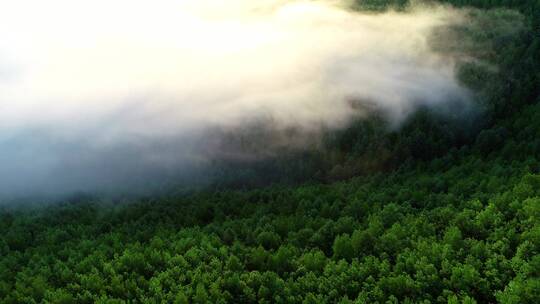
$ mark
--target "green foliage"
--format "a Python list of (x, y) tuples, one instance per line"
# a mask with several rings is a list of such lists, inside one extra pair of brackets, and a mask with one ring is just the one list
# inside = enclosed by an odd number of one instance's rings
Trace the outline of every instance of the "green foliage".
[[(531, 172), (531, 159), (505, 161), (496, 151), (489, 160), (481, 160), (473, 153), (458, 158), (445, 170), (418, 167), (381, 176), (367, 176), (329, 185), (317, 184), (294, 187), (272, 187), (248, 191), (204, 192), (187, 196), (119, 205), (74, 203), (57, 204), (37, 212), (6, 208), (1, 217), (11, 219), (0, 239), (6, 248), (0, 260), (0, 303), (36, 302), (71, 303), (161, 302), (188, 303), (316, 302), (443, 303), (534, 303), (538, 302), (540, 266), (540, 175)], [(225, 215), (219, 220), (208, 221), (196, 207), (201, 203)], [(228, 208), (233, 203), (254, 204), (257, 208)], [(32, 242), (14, 242), (18, 233), (29, 237)], [(98, 210), (93, 221), (87, 221), (87, 212)], [(325, 202), (332, 202), (337, 211), (328, 212)], [(299, 202), (289, 209), (280, 207), (291, 202)], [(433, 187), (443, 179), (448, 186)], [(62, 214), (66, 217), (58, 221), (57, 214)]]

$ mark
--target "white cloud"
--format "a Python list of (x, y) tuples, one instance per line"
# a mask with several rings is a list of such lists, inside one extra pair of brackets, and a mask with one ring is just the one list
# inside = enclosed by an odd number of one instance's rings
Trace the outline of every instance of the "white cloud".
[[(454, 98), (466, 99), (467, 93), (455, 80), (453, 59), (433, 52), (428, 45), (429, 34), (434, 28), (461, 21), (460, 12), (444, 8), (416, 9), (404, 13), (388, 12), (379, 14), (352, 12), (336, 1), (219, 0), (92, 0), (17, 0), (0, 3), (0, 138), (26, 137), (23, 142), (39, 142), (46, 147), (35, 151), (35, 157), (8, 155), (4, 161), (14, 158), (28, 166), (42, 158), (48, 160), (39, 166), (46, 176), (61, 166), (66, 155), (58, 151), (59, 143), (74, 142), (87, 153), (93, 149), (114, 150), (114, 146), (132, 138), (151, 141), (163, 137), (192, 137), (210, 127), (237, 127), (260, 115), (271, 116), (281, 127), (298, 126), (309, 130), (319, 126), (340, 127), (355, 114), (350, 105), (351, 100), (366, 101), (387, 112), (397, 123), (419, 104), (439, 104)], [(159, 159), (159, 151), (152, 151), (153, 159)], [(38, 128), (40, 133), (27, 133)]]

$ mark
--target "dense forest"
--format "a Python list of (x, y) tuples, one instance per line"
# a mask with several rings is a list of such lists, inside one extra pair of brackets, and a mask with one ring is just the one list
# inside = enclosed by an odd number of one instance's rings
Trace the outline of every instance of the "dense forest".
[[(20, 204), (3, 204), (0, 210), (0, 303), (496, 303), (540, 303), (540, 102), (540, 0), (443, 0), (448, 4), (475, 8), (469, 12), (476, 15), (477, 29), (464, 38), (489, 41), (491, 51), (479, 55), (483, 61), (498, 65), (496, 72), (474, 61), (460, 65), (460, 80), (475, 91), (479, 111), (470, 118), (442, 116), (436, 109), (420, 109), (398, 129), (388, 129), (378, 116), (355, 122), (347, 129), (325, 135), (324, 149), (248, 164), (238, 170), (238, 164), (223, 164), (216, 183), (211, 189), (185, 190), (137, 199), (104, 198), (81, 194), (52, 204), (36, 201)], [(406, 0), (358, 0), (357, 9), (382, 10), (389, 6), (399, 9), (406, 5)], [(495, 26), (492, 20), (516, 18), (517, 11), (523, 16), (522, 27), (511, 31)]]

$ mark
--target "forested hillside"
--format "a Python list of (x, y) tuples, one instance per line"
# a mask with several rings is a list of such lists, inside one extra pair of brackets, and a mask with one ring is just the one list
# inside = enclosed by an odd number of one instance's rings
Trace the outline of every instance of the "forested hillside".
[[(225, 167), (216, 189), (184, 192), (134, 200), (111, 199), (82, 196), (51, 204), (5, 204), (0, 211), (0, 303), (540, 303), (540, 1), (510, 0), (450, 0), (443, 2), (458, 6), (474, 6), (479, 32), (471, 32), (470, 39), (489, 41), (492, 51), (478, 56), (484, 61), (498, 66), (495, 71), (473, 61), (460, 66), (460, 79), (477, 94), (478, 110), (470, 119), (442, 116), (434, 109), (421, 109), (398, 129), (388, 129), (380, 118), (361, 120), (342, 131), (326, 134), (324, 150), (251, 164), (232, 173)], [(495, 27), (491, 20), (515, 18), (516, 14), (514, 9), (523, 15), (523, 27), (516, 32)], [(358, 3), (358, 9), (380, 10), (387, 6), (402, 7), (407, 1), (367, 0)]]

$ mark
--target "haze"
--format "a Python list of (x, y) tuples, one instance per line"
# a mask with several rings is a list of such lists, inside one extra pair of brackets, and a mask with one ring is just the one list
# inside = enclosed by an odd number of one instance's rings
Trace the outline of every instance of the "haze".
[(365, 13), (351, 11), (345, 3), (336, 1), (218, 0), (151, 1), (147, 0), (86, 1), (74, 0), (17, 0), (0, 4), (0, 154), (0, 194), (25, 194), (36, 192), (90, 191), (144, 183), (168, 175), (176, 175), (203, 164), (219, 149), (208, 130), (239, 129), (261, 119), (271, 119), (278, 129), (297, 128), (311, 134), (322, 128), (341, 128), (355, 117), (368, 114), (365, 109), (377, 108), (396, 126), (419, 105), (433, 106), (451, 102), (467, 102), (469, 94), (455, 79), (455, 58), (432, 51), (429, 45), (430, 35), (434, 29), (461, 22), (464, 16), (458, 11), (442, 7), (412, 8), (404, 12)]

